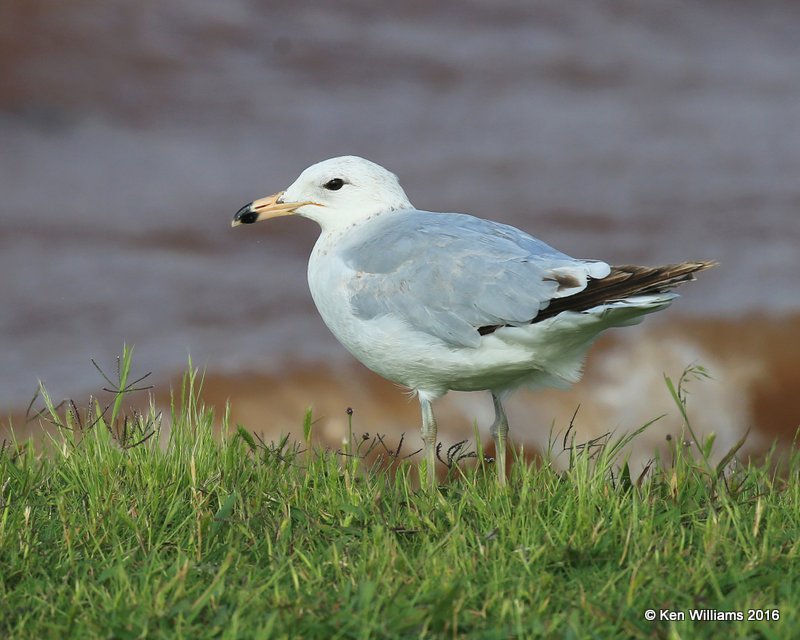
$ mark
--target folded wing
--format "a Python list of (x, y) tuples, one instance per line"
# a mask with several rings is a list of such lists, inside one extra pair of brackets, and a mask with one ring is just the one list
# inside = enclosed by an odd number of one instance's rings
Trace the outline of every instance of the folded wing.
[(358, 229), (343, 243), (341, 255), (353, 274), (346, 285), (353, 310), (360, 318), (369, 319), (389, 315), (399, 318), (418, 330), (437, 337), (454, 346), (477, 347), (486, 328), (524, 325), (532, 322), (556, 301), (583, 292), (589, 283), (609, 275), (610, 267), (604, 262), (575, 259), (512, 227), (462, 214), (431, 213), (413, 210), (385, 214)]

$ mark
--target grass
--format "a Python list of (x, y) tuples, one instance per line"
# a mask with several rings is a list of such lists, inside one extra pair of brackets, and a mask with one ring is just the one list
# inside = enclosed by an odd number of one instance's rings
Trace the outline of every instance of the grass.
[[(643, 475), (633, 474), (619, 457), (626, 440), (596, 442), (570, 448), (568, 470), (559, 472), (549, 461), (513, 464), (508, 488), (498, 488), (489, 463), (453, 464), (449, 480), (436, 492), (416, 490), (416, 466), (371, 438), (351, 440), (349, 452), (310, 448), (313, 424), (307, 415), (303, 443), (265, 443), (241, 426), (215, 439), (212, 414), (200, 404), (198, 376), (190, 371), (173, 403), (169, 435), (162, 437), (156, 413), (125, 415), (121, 397), (140, 382), (129, 383), (130, 358), (124, 354), (110, 407), (60, 410), (43, 394), (48, 416), (61, 425), (46, 454), (36, 453), (31, 444), (7, 443), (0, 453), (0, 638), (700, 638), (790, 638), (800, 626), (800, 456), (793, 454), (779, 477), (769, 462), (752, 466), (737, 463), (733, 453), (717, 467), (708, 462), (711, 445), (676, 447), (670, 460), (655, 460)], [(692, 609), (742, 613), (745, 621), (691, 621)], [(647, 609), (684, 613), (686, 620), (644, 620)], [(372, 445), (385, 452), (383, 464), (368, 464), (358, 455)], [(683, 381), (670, 385), (677, 402), (686, 404)]]

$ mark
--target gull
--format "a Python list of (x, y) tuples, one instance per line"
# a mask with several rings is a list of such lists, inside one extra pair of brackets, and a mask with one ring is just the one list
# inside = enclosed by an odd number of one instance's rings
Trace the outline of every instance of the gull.
[(424, 475), (430, 487), (436, 487), (435, 466), (437, 426), (431, 403), (450, 391), (490, 391), (496, 416), (490, 430), (495, 442), (498, 482), (506, 482), (506, 445), (509, 427), (502, 400), (517, 387), (566, 387), (580, 379), (586, 351), (603, 330), (640, 323), (644, 315), (664, 309), (677, 297), (670, 289), (694, 278), (694, 273), (715, 265), (705, 260), (656, 267), (612, 266), (600, 260), (574, 259), (515, 227), (461, 213), (440, 213), (415, 209), (394, 174), (381, 166), (357, 156), (342, 156), (309, 166), (286, 190), (247, 204), (235, 214), (232, 226), (295, 214), (316, 221), (322, 230), (308, 261), (308, 284), (315, 304), (328, 329), (355, 358), (383, 377), (415, 392), (421, 407)]

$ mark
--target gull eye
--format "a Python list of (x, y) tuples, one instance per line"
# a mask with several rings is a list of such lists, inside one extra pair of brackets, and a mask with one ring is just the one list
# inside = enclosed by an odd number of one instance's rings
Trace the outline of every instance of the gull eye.
[(326, 189), (334, 191), (341, 189), (345, 182), (340, 178), (334, 178), (329, 181), (323, 185)]

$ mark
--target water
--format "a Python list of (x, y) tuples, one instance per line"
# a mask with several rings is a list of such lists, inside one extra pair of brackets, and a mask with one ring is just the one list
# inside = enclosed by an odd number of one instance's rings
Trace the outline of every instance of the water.
[(228, 221), (243, 203), (287, 186), (305, 166), (327, 157), (355, 152), (397, 172), (412, 201), (421, 208), (469, 212), (519, 226), (571, 254), (619, 263), (717, 259), (722, 265), (689, 288), (667, 318), (737, 318), (745, 332), (759, 332), (763, 317), (789, 317), (800, 308), (800, 40), (800, 8), (789, 2), (760, 7), (748, 3), (602, 2), (581, 6), (549, 1), (523, 8), (514, 3), (417, 3), (390, 8), (363, 1), (328, 3), (301, 10), (294, 4), (173, 0), (156, 4), (87, 1), (56, 6), (43, 0), (11, 0), (0, 14), (0, 61), (4, 88), (0, 94), (0, 410), (23, 410), (41, 377), (56, 397), (96, 389), (98, 378), (88, 358), (109, 364), (125, 342), (136, 345), (136, 361), (165, 380), (183, 368), (188, 358), (222, 377), (253, 371), (263, 375), (351, 363), (315, 314), (305, 283), (305, 262), (318, 230), (309, 221), (284, 219), (253, 228), (230, 230)]

